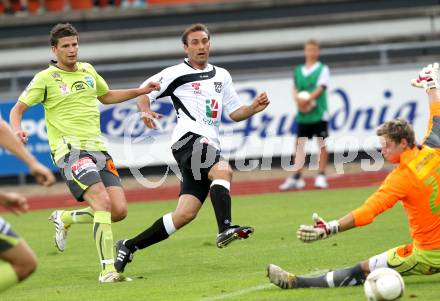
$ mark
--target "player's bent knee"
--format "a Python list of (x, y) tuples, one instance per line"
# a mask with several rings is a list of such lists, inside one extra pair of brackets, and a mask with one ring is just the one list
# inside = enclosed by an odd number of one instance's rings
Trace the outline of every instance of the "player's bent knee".
[(19, 282), (23, 281), (36, 271), (37, 267), (37, 261), (35, 257), (33, 256), (28, 256), (30, 257), (25, 260), (20, 262), (13, 265), (14, 270), (16, 271), (17, 277)]
[(121, 208), (117, 208), (112, 207), (111, 218), (112, 216), (112, 222), (117, 222), (122, 220), (126, 218), (128, 213), (127, 207)]
[(95, 199), (91, 204), (94, 210), (97, 211), (104, 211), (111, 212), (112, 207), (111, 204), (110, 200), (108, 196), (107, 197), (103, 196), (103, 197)]
[(189, 223), (196, 218), (197, 214), (197, 212), (180, 212), (175, 215), (177, 221), (176, 226), (176, 228), (179, 228)]
[(101, 182), (97, 184), (95, 184), (88, 189), (84, 195), (84, 199), (87, 200), (95, 211), (111, 211), (112, 207), (111, 200), (107, 192)]

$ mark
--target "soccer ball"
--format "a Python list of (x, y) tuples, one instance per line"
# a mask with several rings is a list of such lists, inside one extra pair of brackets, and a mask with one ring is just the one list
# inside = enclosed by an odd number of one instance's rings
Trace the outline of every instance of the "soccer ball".
[[(309, 100), (310, 96), (310, 93), (306, 91), (300, 91), (297, 95), (298, 102), (302, 104), (306, 104), (304, 103)], [(317, 100), (313, 99), (308, 103), (307, 102), (307, 106), (303, 108), (304, 111), (302, 112), (309, 112), (316, 107), (316, 101)]]
[(388, 301), (399, 300), (402, 296), (404, 292), (404, 282), (402, 278), (399, 273), (392, 269), (388, 268), (380, 268), (373, 270), (368, 276), (364, 284), (364, 291), (368, 301)]
[(304, 101), (308, 99), (309, 99), (310, 95), (310, 93), (306, 91), (300, 91), (297, 95), (299, 101)]

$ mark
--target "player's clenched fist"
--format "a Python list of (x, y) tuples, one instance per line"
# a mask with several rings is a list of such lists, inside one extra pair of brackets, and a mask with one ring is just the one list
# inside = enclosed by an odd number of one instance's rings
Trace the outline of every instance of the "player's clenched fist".
[(159, 91), (161, 87), (159, 82), (149, 82), (144, 86), (140, 88), (143, 89), (143, 94), (148, 94), (154, 91)]
[(269, 104), (270, 102), (266, 92), (263, 92), (256, 97), (253, 102), (252, 105), (255, 114), (256, 113), (257, 113), (264, 110)]

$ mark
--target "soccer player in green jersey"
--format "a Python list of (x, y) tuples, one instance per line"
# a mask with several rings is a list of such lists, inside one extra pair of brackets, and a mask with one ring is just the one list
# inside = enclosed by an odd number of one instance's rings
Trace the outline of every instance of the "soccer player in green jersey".
[(127, 279), (115, 272), (114, 265), (113, 236), (110, 222), (124, 219), (127, 213), (126, 201), (118, 173), (110, 156), (106, 151), (100, 128), (100, 112), (98, 106), (98, 101), (104, 104), (116, 104), (159, 89), (159, 83), (151, 82), (141, 88), (121, 90), (110, 90), (104, 79), (97, 73), (91, 64), (77, 61), (78, 49), (78, 31), (69, 23), (53, 26), (50, 35), (51, 49), (56, 58), (48, 68), (36, 74), (11, 111), (10, 118), (12, 127), (23, 142), (27, 140), (26, 134), (21, 128), (22, 114), (31, 106), (41, 103), (44, 108), (49, 142), (53, 159), (71, 192), (78, 201), (87, 201), (91, 206), (80, 210), (58, 210), (53, 212), (50, 218), (55, 226), (55, 245), (62, 252), (65, 247), (67, 231), (70, 225), (77, 223), (93, 224), (93, 233), (100, 260), (101, 272), (99, 278), (99, 282), (115, 282)]
[[(29, 277), (35, 271), (37, 264), (36, 258), (32, 250), (25, 241), (18, 236), (12, 228), (9, 223), (0, 217), (0, 293), (5, 290)], [(0, 117), (0, 144), (27, 164), (31, 173), (40, 185), (49, 186), (55, 182), (55, 178), (51, 172), (44, 166), (39, 163), (27, 150), (14, 135), (9, 127)], [(28, 206), (26, 198), (17, 193), (9, 192), (0, 192), (0, 205), (10, 210), (16, 214), (27, 212)]]

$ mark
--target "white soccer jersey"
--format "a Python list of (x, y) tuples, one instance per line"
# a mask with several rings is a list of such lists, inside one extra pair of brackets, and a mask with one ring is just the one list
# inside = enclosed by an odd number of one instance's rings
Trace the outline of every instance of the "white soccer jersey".
[(172, 102), (177, 114), (177, 123), (172, 136), (172, 141), (174, 144), (178, 140), (189, 131), (208, 138), (210, 144), (220, 150), (219, 139), (219, 127), (221, 119), (223, 109), (228, 115), (242, 106), (238, 96), (233, 86), (231, 77), (228, 71), (222, 68), (208, 64), (204, 70), (194, 69), (186, 59), (183, 63), (167, 68), (146, 80), (142, 85), (144, 85), (151, 81), (159, 82), (162, 85), (160, 91), (154, 91), (148, 94), (151, 102), (161, 99), (166, 99)]

